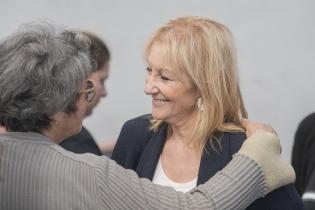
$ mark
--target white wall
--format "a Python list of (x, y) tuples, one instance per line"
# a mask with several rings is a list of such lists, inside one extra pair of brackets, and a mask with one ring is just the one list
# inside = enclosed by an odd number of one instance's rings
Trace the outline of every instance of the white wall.
[(88, 118), (85, 123), (98, 140), (116, 138), (124, 121), (138, 115), (150, 112), (150, 99), (143, 94), (144, 63), (142, 57), (142, 52), (145, 42), (155, 29), (170, 19), (180, 16), (193, 15), (212, 17), (228, 26), (234, 34), (238, 51), (239, 65), (242, 90), (251, 119), (268, 122), (272, 124), (280, 135), (283, 147), (283, 154), (285, 158), (290, 159), (292, 142), (295, 130), (300, 120), (309, 113), (315, 111), (315, 98), (313, 92), (315, 85), (313, 81), (315, 61), (315, 1), (309, 0), (240, 0), (236, 1), (218, 0), (164, 0), (152, 1), (144, 0), (132, 1), (114, 0), (110, 1), (102, 0), (26, 0), (22, 1), (12, 0), (0, 0), (0, 39), (14, 31), (20, 24), (36, 20), (50, 20), (59, 25), (63, 25), (73, 28), (87, 29), (93, 31), (104, 39), (112, 50), (111, 75), (107, 84), (109, 95), (96, 109), (93, 116)]

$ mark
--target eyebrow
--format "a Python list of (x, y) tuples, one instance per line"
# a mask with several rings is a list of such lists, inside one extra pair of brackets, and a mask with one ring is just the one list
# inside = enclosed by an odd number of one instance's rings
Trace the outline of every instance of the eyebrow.
[(172, 71), (168, 70), (170, 69), (161, 68), (157, 68), (157, 72), (158, 71), (163, 74), (167, 74), (167, 75), (172, 77), (177, 75), (176, 74), (176, 73)]
[[(161, 72), (164, 72), (171, 73), (172, 75), (172, 71), (168, 70), (170, 69), (162, 68), (154, 68), (157, 70)], [(148, 67), (152, 69), (152, 65), (148, 64)]]
[[(175, 75), (176, 73), (166, 68), (162, 68), (164, 67), (160, 68), (154, 68), (161, 72), (165, 72), (170, 74)], [(152, 67), (151, 63), (147, 60), (146, 62), (149, 68), (150, 67), (152, 70)]]

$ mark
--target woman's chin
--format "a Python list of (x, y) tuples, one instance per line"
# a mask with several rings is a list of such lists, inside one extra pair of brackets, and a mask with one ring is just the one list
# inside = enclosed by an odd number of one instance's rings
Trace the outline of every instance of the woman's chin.
[(167, 119), (165, 115), (158, 113), (156, 113), (152, 112), (152, 117), (157, 120), (161, 120), (165, 121)]

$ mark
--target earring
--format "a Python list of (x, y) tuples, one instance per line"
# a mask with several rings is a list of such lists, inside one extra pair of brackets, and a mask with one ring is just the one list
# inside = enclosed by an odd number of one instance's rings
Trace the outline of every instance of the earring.
[(204, 108), (201, 97), (199, 97), (197, 101), (197, 106), (200, 112), (201, 110), (201, 112), (204, 111)]
[(54, 122), (55, 125), (59, 125), (59, 123), (56, 119)]

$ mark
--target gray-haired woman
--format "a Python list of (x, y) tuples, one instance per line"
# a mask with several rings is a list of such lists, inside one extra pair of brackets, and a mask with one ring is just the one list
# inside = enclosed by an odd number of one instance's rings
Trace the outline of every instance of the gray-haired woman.
[[(206, 183), (185, 194), (166, 187), (157, 186), (145, 179), (139, 179), (134, 172), (124, 169), (105, 157), (99, 157), (89, 154), (78, 155), (64, 150), (57, 144), (65, 138), (80, 132), (82, 120), (86, 112), (86, 105), (93, 99), (95, 92), (93, 81), (87, 79), (90, 73), (90, 63), (88, 53), (89, 39), (82, 34), (65, 31), (61, 33), (48, 24), (41, 25), (27, 25), (19, 31), (11, 35), (0, 44), (0, 125), (6, 128), (7, 132), (0, 135), (0, 209), (106, 209), (238, 209), (246, 207), (255, 199), (264, 195), (275, 188), (293, 181), (295, 175), (289, 165), (280, 159), (279, 149), (280, 145), (275, 135), (265, 132), (256, 132), (244, 145), (240, 151), (223, 171)], [(274, 172), (283, 171), (280, 175)]]

